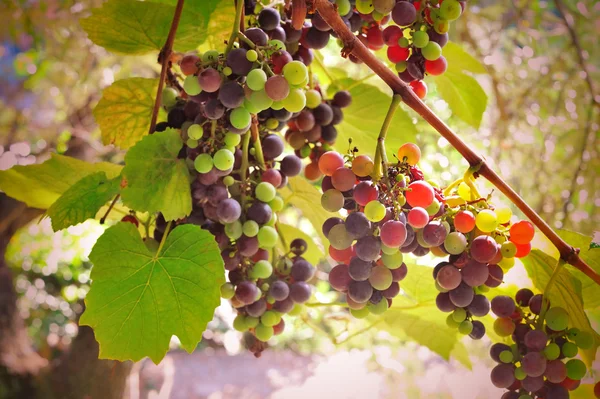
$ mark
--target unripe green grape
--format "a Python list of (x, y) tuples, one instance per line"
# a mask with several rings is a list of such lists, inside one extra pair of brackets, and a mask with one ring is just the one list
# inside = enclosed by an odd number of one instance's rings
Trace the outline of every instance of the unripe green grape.
[(197, 156), (194, 161), (194, 166), (197, 172), (200, 173), (208, 173), (213, 167), (213, 158), (208, 154), (204, 153)]
[(548, 327), (555, 331), (560, 331), (565, 330), (568, 326), (569, 321), (569, 317), (567, 312), (564, 308), (560, 307), (555, 307), (548, 309), (545, 315), (545, 320)]
[(268, 41), (268, 45), (274, 49), (276, 51), (274, 52), (280, 51), (284, 51), (286, 50), (286, 46), (285, 45), (282, 41), (274, 39)]
[(212, 62), (217, 60), (219, 56), (219, 51), (215, 50), (209, 50), (202, 54), (201, 59), (204, 62)]
[(543, 352), (547, 360), (553, 360), (557, 359), (560, 355), (560, 347), (555, 343), (549, 343), (546, 348), (544, 348)]
[(502, 208), (498, 208), (494, 210), (497, 216), (498, 223), (501, 224), (505, 224), (509, 222), (512, 216), (512, 212), (510, 208), (504, 207)]
[(521, 368), (523, 367), (519, 367), (515, 369), (514, 374), (516, 379), (520, 381), (524, 380), (527, 376), (527, 375), (523, 369)]
[(264, 226), (259, 229), (257, 236), (259, 244), (261, 248), (272, 248), (276, 245), (278, 237), (277, 231), (273, 227), (269, 226)]
[(192, 149), (195, 149), (198, 145), (198, 140), (191, 139), (187, 139), (189, 140), (186, 140), (186, 146)]
[(253, 237), (257, 235), (259, 230), (259, 226), (256, 222), (251, 220), (247, 220), (243, 225), (243, 234), (248, 237)]
[(255, 194), (257, 199), (263, 202), (269, 202), (275, 198), (276, 194), (276, 190), (274, 186), (270, 183), (266, 182), (261, 182), (256, 186), (255, 190)]
[(267, 326), (261, 323), (255, 327), (255, 328), (254, 332), (257, 339), (263, 342), (265, 342), (269, 340), (274, 334), (274, 330), (272, 326)]
[(233, 326), (235, 330), (242, 332), (244, 332), (248, 330), (248, 328), (245, 321), (245, 316), (241, 314), (240, 314), (234, 319), (233, 324)]
[(275, 198), (268, 203), (270, 207), (274, 212), (278, 212), (282, 210), (284, 206), (284, 202), (282, 198), (277, 196)]
[(233, 127), (237, 129), (243, 129), (250, 125), (251, 117), (250, 113), (244, 107), (239, 107), (235, 109), (230, 113), (230, 121)]
[(459, 327), (460, 323), (455, 321), (452, 315), (453, 314), (449, 314), (446, 319), (446, 325), (450, 328), (455, 329)]
[(324, 192), (321, 197), (321, 206), (326, 210), (330, 212), (337, 212), (343, 207), (344, 203), (344, 197), (342, 193), (335, 189), (329, 189)]
[(405, 61), (401, 61), (395, 64), (395, 68), (396, 72), (400, 73), (404, 72), (407, 68), (407, 62)]
[(467, 315), (466, 310), (463, 308), (457, 308), (452, 312), (452, 316), (454, 320), (458, 323), (459, 323), (465, 320)]
[(500, 360), (504, 363), (512, 363), (514, 359), (513, 353), (511, 351), (507, 350), (501, 352), (499, 356)]
[(449, 30), (449, 22), (445, 20), (439, 19), (434, 25), (434, 29), (437, 33), (442, 34), (447, 33)]
[(258, 53), (255, 50), (251, 49), (246, 52), (246, 59), (251, 62), (253, 62), (257, 61), (258, 57)]
[(413, 33), (413, 43), (415, 47), (420, 48), (424, 48), (429, 42), (429, 36), (427, 32), (425, 31), (417, 31)]
[(396, 198), (396, 202), (397, 202), (399, 206), (404, 206), (406, 203), (406, 197), (401, 193), (399, 193)]
[(362, 14), (367, 15), (371, 14), (374, 10), (373, 2), (370, 0), (356, 0), (355, 5), (357, 11)]
[(503, 258), (498, 264), (504, 271), (508, 271), (509, 270), (513, 267), (515, 263), (515, 259), (513, 258)]
[(496, 214), (492, 211), (488, 209), (484, 209), (479, 212), (475, 218), (476, 226), (479, 230), (485, 233), (489, 233), (495, 230), (498, 226)]
[[(350, 309), (350, 314), (351, 312), (352, 316), (358, 319), (362, 319), (367, 317), (371, 313), (366, 305), (365, 307), (364, 307), (360, 309)], [(382, 299), (383, 302), (386, 299)]]
[(322, 100), (321, 94), (316, 90), (312, 89), (305, 91), (306, 102), (306, 106), (311, 109), (313, 109), (317, 107), (317, 106), (321, 104)]
[(372, 270), (370, 275), (368, 279), (369, 283), (376, 289), (381, 291), (385, 290), (391, 286), (393, 279), (393, 275), (389, 269), (383, 266), (375, 266)]
[(226, 149), (220, 149), (215, 153), (213, 158), (214, 162), (214, 166), (218, 169), (222, 171), (226, 171), (233, 167), (235, 160), (234, 154), (230, 151)]
[(227, 283), (222, 284), (220, 288), (220, 294), (222, 298), (227, 299), (232, 299), (235, 294), (235, 288), (232, 283), (227, 282)]
[(388, 247), (384, 244), (382, 244), (381, 247), (382, 252), (386, 255), (393, 255), (399, 252), (399, 248)]
[(364, 213), (368, 220), (372, 222), (377, 222), (382, 221), (386, 214), (386, 210), (385, 206), (376, 200), (368, 202), (364, 209)]
[(176, 105), (178, 93), (175, 89), (170, 87), (167, 87), (163, 89), (161, 99), (161, 103), (164, 107), (169, 108), (170, 108)]
[(223, 178), (223, 182), (226, 187), (229, 187), (235, 184), (235, 179), (231, 176), (227, 176)]
[[(393, 9), (396, 4), (396, 0), (373, 0), (373, 5), (376, 12), (384, 16), (391, 13)], [(346, 14), (341, 14), (344, 15)]]
[(252, 69), (248, 74), (246, 79), (246, 83), (249, 88), (254, 91), (259, 91), (264, 89), (265, 84), (267, 80), (267, 76), (265, 72), (261, 69)]
[(291, 316), (298, 316), (303, 313), (304, 309), (305, 309), (303, 305), (299, 304), (295, 304), (293, 308), (287, 313)]
[(306, 157), (310, 156), (312, 149), (308, 143), (304, 145), (300, 150), (301, 157), (307, 158)]
[(500, 250), (504, 258), (512, 258), (516, 255), (517, 249), (516, 245), (513, 242), (509, 241), (505, 241), (505, 242), (501, 244), (501, 246)]
[(272, 275), (273, 271), (273, 267), (272, 267), (271, 263), (266, 260), (260, 260), (253, 265), (248, 274), (250, 278), (257, 279), (264, 279), (268, 278)]
[(463, 200), (468, 201), (471, 199), (471, 192), (470, 188), (466, 183), (462, 182), (458, 185), (457, 192), (458, 194)]
[(400, 37), (402, 38), (398, 39), (398, 45), (403, 48), (407, 48), (410, 46), (410, 42), (409, 42), (408, 38), (404, 37)]
[(580, 380), (586, 375), (587, 369), (584, 362), (578, 359), (571, 359), (565, 364), (567, 371), (567, 375), (570, 379), (575, 380)]
[(297, 85), (302, 83), (308, 76), (308, 71), (305, 64), (300, 61), (291, 61), (284, 65), (282, 72), (284, 77), (290, 85)]
[(262, 110), (256, 106), (249, 98), (245, 98), (242, 106), (250, 113), (253, 114), (257, 114)]
[(238, 145), (241, 141), (241, 135), (236, 134), (229, 132), (227, 134), (226, 132), (224, 139), (224, 143), (228, 146), (234, 147)]
[(260, 317), (261, 321), (261, 324), (263, 324), (266, 326), (270, 327), (274, 326), (280, 322), (281, 318), (278, 314), (278, 313), (272, 310), (268, 310)]
[(274, 130), (275, 129), (279, 126), (279, 122), (277, 119), (273, 118), (269, 118), (265, 123), (265, 127), (270, 130)]
[(382, 20), (385, 16), (385, 15), (375, 10), (374, 10), (371, 15), (374, 20), (374, 21), (378, 22), (382, 21)]
[(382, 298), (377, 304), (374, 304), (370, 302), (369, 301), (366, 307), (369, 312), (375, 315), (380, 315), (384, 313), (388, 310), (389, 306), (389, 304), (386, 298)]
[(235, 240), (239, 239), (242, 235), (242, 225), (241, 223), (238, 219), (237, 221), (225, 225), (225, 233), (231, 240)]
[(231, 68), (227, 66), (225, 67), (224, 67), (222, 71), (225, 76), (230, 76), (233, 72)]
[(269, 226), (271, 227), (275, 226), (276, 223), (278, 219), (277, 214), (273, 212), (271, 216), (271, 218), (265, 225), (265, 226)]
[(396, 269), (400, 267), (402, 265), (403, 261), (403, 255), (401, 252), (397, 251), (396, 253), (390, 255), (385, 253), (381, 256), (382, 261), (385, 266), (390, 269)]
[(447, 21), (451, 21), (455, 20), (459, 18), (462, 12), (462, 8), (458, 0), (447, 0), (442, 3), (440, 7), (439, 12), (440, 17)]
[(346, 15), (352, 10), (352, 6), (349, 0), (336, 0), (335, 2), (337, 6), (339, 15), (341, 16), (345, 16)]
[(570, 342), (567, 342), (562, 345), (562, 352), (565, 356), (570, 358), (576, 356), (578, 352), (578, 348), (577, 347), (574, 343)]
[(282, 258), (277, 262), (276, 267), (278, 273), (284, 276), (288, 276), (291, 272), (291, 268), (293, 263), (289, 258)]
[(255, 328), (259, 323), (259, 318), (250, 316), (247, 316), (245, 319), (245, 323), (248, 328)]
[(467, 335), (471, 333), (473, 329), (473, 325), (471, 321), (469, 320), (465, 320), (461, 322), (458, 328), (458, 331), (462, 334)]
[(305, 107), (306, 103), (306, 98), (303, 91), (299, 89), (291, 89), (287, 97), (282, 101), (285, 109), (291, 112), (299, 112)]
[(426, 208), (424, 209), (427, 211), (428, 215), (433, 216), (437, 214), (440, 209), (441, 205), (439, 201), (436, 199), (434, 199), (430, 205)]
[(458, 232), (453, 232), (448, 234), (444, 241), (444, 247), (449, 253), (453, 255), (457, 255), (461, 253), (465, 250), (467, 243), (466, 237), (462, 233)]
[(426, 46), (421, 49), (421, 53), (426, 60), (433, 61), (437, 60), (442, 54), (442, 49), (440, 45), (438, 43), (431, 41)]
[(183, 85), (184, 90), (188, 95), (193, 96), (200, 94), (201, 90), (201, 89), (200, 85), (198, 81), (198, 77), (193, 75), (190, 75), (185, 78)]
[(280, 110), (284, 108), (283, 103), (282, 101), (274, 101), (271, 107), (274, 110)]
[(592, 348), (592, 347), (594, 343), (594, 338), (592, 334), (586, 331), (583, 331), (579, 333), (575, 339), (575, 342), (578, 347), (585, 350), (588, 349)]
[(188, 127), (187, 132), (189, 138), (191, 139), (198, 140), (202, 138), (203, 136), (203, 129), (201, 125), (197, 124), (193, 124)]

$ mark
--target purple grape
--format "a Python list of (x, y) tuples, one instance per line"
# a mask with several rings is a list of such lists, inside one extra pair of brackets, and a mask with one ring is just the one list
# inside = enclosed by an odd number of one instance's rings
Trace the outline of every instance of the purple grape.
[(315, 273), (315, 269), (309, 262), (302, 258), (295, 260), (292, 266), (291, 274), (295, 281), (308, 281), (313, 277)]
[(217, 215), (219, 219), (222, 223), (232, 223), (239, 219), (241, 215), (241, 206), (236, 200), (232, 199), (226, 199), (217, 204)]
[(284, 29), (279, 26), (268, 32), (271, 39), (274, 40), (278, 40), (282, 42), (285, 42), (287, 38), (286, 37), (286, 33)]
[(270, 284), (269, 293), (276, 301), (281, 301), (285, 300), (288, 296), (290, 291), (289, 287), (287, 283), (281, 280), (277, 280)]
[(391, 299), (395, 297), (399, 294), (400, 290), (400, 285), (396, 282), (392, 282), (392, 284), (386, 290), (382, 291), (381, 290), (382, 295), (386, 298)]
[(524, 342), (527, 347), (532, 351), (540, 352), (547, 346), (548, 336), (543, 331), (539, 330), (531, 330), (525, 334), (524, 338)]
[(267, 304), (265, 300), (262, 298), (251, 304), (246, 306), (246, 310), (248, 314), (249, 315), (253, 317), (260, 317), (267, 309)]
[(238, 249), (240, 254), (245, 257), (250, 257), (257, 253), (259, 246), (258, 239), (255, 237), (248, 237), (243, 234), (237, 242)]
[[(268, 42), (269, 39), (267, 35), (262, 29), (258, 28), (250, 28), (246, 30), (245, 30), (244, 34), (254, 43), (258, 46), (267, 46)], [(243, 43), (242, 45), (245, 47), (248, 46)]]
[(325, 103), (321, 103), (313, 110), (313, 114), (316, 124), (323, 126), (330, 125), (333, 119), (333, 112), (331, 106)]
[(311, 290), (310, 285), (303, 281), (299, 281), (293, 283), (290, 287), (290, 292), (289, 297), (296, 303), (304, 303), (310, 298), (311, 294)]
[(288, 296), (287, 298), (281, 301), (277, 301), (273, 306), (273, 309), (277, 311), (282, 313), (286, 313), (290, 311), (294, 308), (294, 301)]
[(493, 368), (490, 377), (494, 386), (501, 388), (507, 388), (511, 386), (515, 381), (514, 372), (514, 366), (509, 364), (500, 364)]
[(521, 366), (526, 374), (531, 377), (539, 377), (543, 375), (546, 368), (547, 361), (545, 357), (542, 353), (538, 352), (528, 352), (521, 360)]
[(250, 207), (247, 211), (247, 219), (252, 220), (259, 224), (259, 225), (263, 225), (270, 221), (272, 215), (272, 211), (268, 204), (264, 203), (260, 201), (254, 201)]
[(221, 87), (219, 91), (218, 99), (225, 107), (230, 108), (235, 108), (239, 107), (244, 103), (245, 95), (244, 90), (241, 85), (234, 81), (229, 81), (224, 83)]
[(229, 193), (227, 189), (224, 185), (218, 184), (212, 184), (207, 189), (206, 197), (208, 198), (208, 201), (211, 205), (216, 206), (221, 202), (228, 198)]
[(447, 44), (448, 40), (448, 34), (446, 33), (442, 34), (438, 33), (432, 28), (427, 31), (429, 38), (430, 41), (438, 43), (441, 46), (439, 47), (443, 47)]
[(436, 297), (436, 305), (439, 310), (443, 312), (450, 312), (455, 311), (456, 307), (452, 302), (450, 299), (449, 293), (439, 293)]
[(466, 266), (461, 269), (462, 280), (468, 285), (472, 287), (476, 287), (484, 284), (487, 280), (489, 276), (489, 271), (487, 265), (471, 260)]
[(304, 38), (304, 44), (309, 48), (319, 50), (323, 48), (328, 44), (330, 36), (329, 32), (324, 32), (319, 30), (314, 27), (308, 28), (308, 30)]
[(408, 271), (407, 267), (405, 263), (402, 263), (400, 267), (395, 269), (391, 269), (393, 280), (394, 282), (398, 282), (404, 279), (407, 275)]
[(292, 177), (296, 176), (301, 173), (302, 168), (302, 164), (301, 159), (294, 155), (288, 155), (282, 159), (280, 166), (281, 171), (288, 177)]
[(423, 239), (425, 243), (431, 246), (439, 246), (444, 243), (445, 237), (446, 239), (447, 233), (446, 228), (439, 222), (431, 222), (423, 228)]
[(284, 148), (284, 144), (282, 140), (277, 134), (272, 134), (267, 136), (262, 140), (261, 145), (262, 143), (263, 154), (266, 160), (272, 160), (276, 158), (283, 153)]
[(402, 26), (408, 26), (412, 24), (416, 21), (417, 15), (416, 9), (413, 4), (406, 1), (401, 1), (396, 4), (391, 13), (392, 19), (397, 25)]
[(245, 76), (249, 73), (253, 66), (253, 63), (249, 61), (246, 57), (247, 50), (243, 48), (238, 48), (230, 51), (227, 57), (226, 63), (231, 69), (235, 75), (241, 76)]
[(539, 376), (535, 377), (529, 376), (527, 376), (521, 383), (523, 389), (524, 389), (531, 392), (535, 392), (543, 388), (544, 384), (544, 380), (543, 377)]
[(474, 297), (474, 293), (473, 288), (461, 282), (459, 286), (449, 292), (450, 298), (452, 302), (458, 307), (467, 307), (472, 301)]
[(237, 269), (241, 262), (241, 258), (238, 252), (232, 249), (226, 249), (221, 252), (222, 259), (224, 260), (224, 265), (225, 269), (230, 271), (233, 270)]
[(529, 301), (529, 308), (532, 313), (538, 315), (540, 314), (543, 302), (543, 295), (541, 294), (535, 294), (537, 295), (533, 295)]
[(446, 265), (440, 268), (436, 274), (436, 279), (439, 285), (446, 290), (451, 290), (457, 288), (461, 283), (462, 278), (460, 270), (452, 265)]
[(491, 309), (497, 317), (509, 317), (515, 312), (516, 308), (515, 303), (511, 297), (503, 295), (500, 295), (493, 298), (491, 302)]
[(220, 89), (222, 79), (220, 73), (216, 69), (212, 68), (207, 68), (200, 72), (198, 76), (198, 80), (203, 92), (211, 93), (215, 92)]
[(351, 212), (347, 217), (345, 223), (346, 229), (350, 236), (356, 239), (358, 239), (367, 235), (370, 234), (371, 224), (363, 212)]
[(325, 142), (330, 143), (334, 143), (337, 137), (338, 133), (336, 128), (332, 125), (325, 125), (327, 126), (322, 126), (321, 131), (321, 137)]
[(259, 293), (259, 289), (254, 283), (247, 281), (243, 281), (236, 286), (235, 294), (236, 298), (241, 302), (247, 305), (253, 303), (256, 299)]
[(306, 241), (304, 239), (300, 238), (295, 238), (290, 244), (290, 250), (296, 255), (301, 255), (307, 251), (308, 245)]
[(489, 287), (494, 288), (498, 287), (503, 281), (504, 273), (501, 267), (495, 264), (489, 264), (488, 269), (489, 275), (485, 283), (485, 285)]
[(486, 330), (484, 325), (481, 321), (477, 320), (473, 320), (472, 323), (472, 327), (473, 327), (471, 332), (469, 335), (472, 339), (477, 340), (482, 339), (485, 334)]
[(344, 222), (341, 218), (335, 217), (330, 217), (323, 223), (322, 230), (323, 234), (327, 237), (329, 234), (329, 232), (333, 226), (344, 223)]
[(344, 108), (350, 105), (352, 101), (351, 93), (345, 90), (341, 90), (341, 91), (336, 92), (334, 96), (332, 101), (332, 105), (342, 108)]
[(476, 237), (471, 243), (470, 248), (470, 254), (473, 259), (481, 263), (487, 263), (491, 261), (496, 255), (498, 251), (498, 245), (492, 237), (485, 235)]
[(356, 255), (361, 259), (365, 261), (372, 261), (376, 260), (379, 256), (381, 249), (381, 244), (380, 240), (376, 237), (372, 236), (368, 236), (360, 238), (356, 241), (355, 247)]
[(534, 294), (531, 290), (527, 288), (523, 288), (523, 289), (518, 290), (515, 296), (516, 302), (519, 306), (526, 307), (528, 307), (531, 299), (534, 295)]
[(330, 284), (334, 289), (338, 291), (343, 292), (347, 291), (352, 280), (349, 274), (349, 267), (344, 264), (338, 264), (330, 271), (329, 276), (329, 280)]
[(480, 317), (486, 316), (490, 310), (490, 303), (488, 299), (483, 295), (478, 294), (474, 296), (474, 297), (470, 305), (468, 305), (468, 310), (473, 316)]
[(267, 7), (262, 9), (258, 16), (258, 22), (260, 27), (266, 31), (272, 30), (279, 26), (280, 22), (280, 16), (278, 11), (273, 8)]
[(350, 261), (348, 269), (348, 272), (351, 278), (355, 281), (366, 281), (369, 277), (371, 273), (372, 267), (372, 262), (364, 261), (357, 257), (353, 257)]
[(360, 303), (364, 303), (368, 301), (371, 297), (373, 293), (373, 289), (368, 281), (354, 281), (349, 284), (348, 295), (354, 302)]

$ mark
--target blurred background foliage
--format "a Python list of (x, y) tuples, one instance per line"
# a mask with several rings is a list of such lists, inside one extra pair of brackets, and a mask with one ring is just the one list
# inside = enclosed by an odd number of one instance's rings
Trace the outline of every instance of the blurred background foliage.
[[(593, 236), (600, 222), (599, 108), (600, 47), (596, 44), (600, 29), (600, 2), (594, 1), (471, 0), (466, 14), (453, 26), (450, 38), (464, 49), (455, 59), (464, 61), (464, 74), (475, 77), (485, 95), (475, 100), (487, 105), (480, 120), (451, 107), (443, 100), (444, 82), (426, 77), (430, 90), (425, 102), (468, 143), (485, 157), (492, 165), (550, 225)], [(111, 54), (91, 43), (77, 21), (102, 1), (44, 0), (3, 0), (0, 9), (0, 114), (0, 169), (46, 161), (51, 152), (66, 153), (71, 151), (88, 160), (122, 161), (122, 152), (103, 146), (91, 113), (104, 88), (120, 78), (133, 76), (154, 77), (158, 69), (154, 55), (136, 57)], [(34, 222), (13, 239), (7, 258), (13, 269), (21, 310), (39, 351), (50, 359), (66, 347), (77, 332), (77, 321), (88, 286), (90, 264), (85, 257), (103, 229), (93, 221), (53, 234), (47, 220)], [(314, 307), (276, 340), (281, 346), (300, 353), (330, 352), (339, 348), (373, 348), (373, 360), (384, 346), (388, 359), (399, 351), (416, 351), (405, 335), (369, 327), (377, 320), (350, 321), (345, 313)], [(453, 148), (414, 113), (406, 108), (400, 116), (391, 129), (392, 144), (415, 140), (424, 154), (421, 167), (444, 185), (461, 175), (469, 166)], [(368, 69), (339, 58), (339, 46), (333, 41), (312, 66), (321, 83), (331, 88), (360, 89), (365, 107), (373, 101), (373, 92), (366, 85), (386, 89)], [(224, 301), (201, 344), (205, 347), (224, 347), (230, 354), (242, 351), (239, 333), (230, 330), (233, 312)], [(381, 122), (366, 112), (340, 136), (353, 138), (353, 144), (368, 152)], [(462, 345), (451, 354), (465, 364), (486, 361), (482, 343), (469, 342), (470, 361)], [(325, 283), (316, 295), (320, 302), (335, 302)], [(509, 281), (528, 286), (526, 273), (515, 270)], [(424, 374), (429, 354), (407, 375)], [(298, 216), (293, 213), (283, 216), (283, 222), (298, 226)], [(599, 314), (589, 313), (596, 327)], [(386, 110), (385, 97), (380, 115), (382, 120)], [(326, 272), (330, 266), (325, 261), (319, 267)], [(337, 149), (346, 148), (340, 137)], [(495, 202), (506, 202), (498, 194)], [(478, 182), (489, 191), (492, 187)]]

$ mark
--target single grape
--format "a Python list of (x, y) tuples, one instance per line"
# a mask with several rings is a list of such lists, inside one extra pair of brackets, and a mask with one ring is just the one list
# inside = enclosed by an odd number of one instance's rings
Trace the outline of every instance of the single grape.
[(327, 237), (332, 247), (338, 250), (343, 250), (350, 247), (353, 241), (353, 237), (349, 234), (344, 224), (337, 224), (330, 228), (329, 232)]
[(515, 302), (511, 297), (504, 295), (500, 295), (493, 298), (491, 302), (491, 310), (499, 317), (509, 317), (515, 312), (516, 308)]
[(413, 207), (409, 212), (407, 218), (407, 223), (414, 228), (419, 229), (425, 227), (429, 221), (429, 216), (427, 212), (424, 208), (420, 207)]
[(497, 228), (498, 224), (496, 215), (493, 211), (488, 209), (484, 209), (479, 212), (476, 217), (476, 225), (478, 229), (485, 233), (489, 233), (493, 231)]
[(547, 362), (546, 368), (544, 374), (548, 381), (552, 383), (558, 384), (565, 380), (567, 376), (567, 369), (564, 363), (560, 360), (554, 360)]
[(234, 109), (230, 114), (229, 120), (232, 126), (237, 129), (244, 129), (248, 128), (251, 122), (251, 116), (249, 112), (243, 107), (239, 107)]
[(358, 303), (364, 303), (368, 301), (373, 293), (373, 289), (371, 285), (368, 281), (354, 281), (349, 284), (348, 295), (352, 300)]
[(515, 381), (514, 372), (514, 366), (507, 364), (499, 364), (492, 370), (490, 378), (494, 386), (501, 388), (507, 388), (511, 386)]
[(451, 301), (458, 307), (467, 307), (472, 301), (474, 297), (474, 293), (472, 288), (467, 285), (461, 282), (460, 285), (449, 292)]
[(195, 158), (194, 163), (194, 167), (198, 173), (206, 173), (210, 172), (213, 168), (213, 159), (210, 154), (201, 154)]
[[(405, 162), (412, 166), (416, 165), (419, 161), (421, 157), (421, 153), (420, 148), (416, 145), (412, 143), (407, 143), (402, 145), (399, 149), (397, 154), (398, 158), (401, 162)], [(397, 6), (401, 4), (408, 4), (404, 2), (399, 2)], [(414, 8), (410, 3), (409, 6)]]
[(345, 226), (349, 235), (356, 239), (367, 235), (371, 233), (371, 224), (363, 212), (353, 212), (346, 217)]
[(220, 89), (222, 79), (221, 76), (217, 70), (212, 68), (206, 68), (198, 75), (198, 79), (201, 89), (206, 92), (211, 93), (215, 92)]
[(213, 158), (215, 167), (219, 170), (224, 171), (228, 170), (232, 168), (235, 160), (234, 155), (232, 152), (226, 149), (220, 149), (215, 153)]
[(339, 264), (332, 269), (329, 274), (329, 283), (335, 290), (343, 292), (347, 291), (351, 282), (353, 281), (349, 273), (349, 266), (344, 264)]
[(325, 191), (321, 197), (321, 206), (326, 210), (330, 212), (337, 212), (343, 207), (344, 203), (344, 198), (343, 194), (339, 191), (335, 189), (330, 189)]
[(373, 222), (378, 222), (384, 219), (386, 214), (386, 210), (385, 206), (378, 201), (374, 200), (366, 204), (364, 209), (364, 213), (369, 220)]
[(259, 229), (259, 231), (256, 237), (257, 237), (259, 244), (261, 248), (272, 248), (276, 245), (278, 238), (278, 233), (273, 227), (269, 226), (264, 226)]
[(436, 279), (438, 283), (443, 288), (447, 290), (452, 290), (458, 287), (462, 280), (461, 274), (459, 270), (455, 266), (451, 265), (447, 265), (438, 270)]
[(488, 263), (496, 256), (498, 249), (497, 245), (494, 239), (486, 235), (482, 235), (475, 238), (471, 243), (470, 250), (470, 254), (472, 258), (481, 263)]
[(548, 327), (555, 331), (560, 331), (565, 330), (568, 326), (569, 321), (569, 317), (567, 312), (564, 308), (560, 307), (555, 307), (548, 309), (545, 316), (545, 320)]
[(434, 42), (429, 42), (426, 46), (421, 49), (421, 53), (424, 58), (429, 61), (433, 61), (436, 60), (441, 57), (442, 53), (442, 49), (440, 45), (438, 43)]
[(366, 206), (369, 202), (374, 201), (378, 198), (378, 190), (377, 186), (375, 186), (370, 182), (366, 181), (362, 181), (355, 186), (353, 194), (353, 198), (359, 205)]
[(401, 1), (396, 3), (391, 13), (392, 19), (397, 25), (402, 26), (408, 26), (413, 24), (417, 18), (417, 11), (414, 5), (409, 2)]
[(344, 161), (341, 155), (334, 151), (328, 151), (323, 154), (319, 159), (319, 168), (321, 172), (326, 176), (332, 176), (335, 171), (339, 168), (344, 167)]
[(509, 230), (510, 234), (510, 241), (511, 241), (518, 245), (524, 245), (530, 243), (534, 236), (535, 230), (532, 223), (522, 220), (512, 225)]
[(269, 97), (274, 101), (281, 101), (287, 98), (290, 93), (290, 87), (288, 82), (284, 77), (279, 75), (276, 75), (271, 77), (266, 81), (264, 89)]
[(444, 247), (448, 253), (455, 255), (462, 253), (465, 249), (467, 245), (467, 239), (462, 233), (458, 232), (453, 232), (448, 235), (444, 241)]
[(381, 226), (380, 231), (380, 237), (383, 244), (389, 247), (397, 248), (401, 246), (406, 240), (407, 235), (407, 231), (405, 225), (398, 221), (391, 220), (386, 222)]
[(361, 238), (357, 240), (355, 247), (356, 255), (361, 259), (365, 261), (372, 261), (376, 260), (379, 256), (381, 248), (381, 244), (380, 240), (376, 237), (371, 236), (367, 236)]
[(472, 302), (468, 306), (468, 310), (473, 316), (480, 317), (484, 317), (489, 313), (490, 309), (490, 303), (488, 299), (483, 295), (478, 294), (474, 296)]
[(381, 266), (375, 266), (372, 270), (368, 280), (372, 286), (374, 288), (381, 291), (385, 290), (391, 286), (392, 282), (392, 276), (391, 272), (387, 267)]
[(499, 336), (504, 337), (510, 336), (515, 330), (515, 326), (512, 320), (508, 318), (499, 318), (494, 321), (493, 329)]
[(295, 260), (292, 267), (291, 275), (295, 281), (307, 281), (311, 279), (314, 275), (316, 270), (309, 262), (302, 258)]

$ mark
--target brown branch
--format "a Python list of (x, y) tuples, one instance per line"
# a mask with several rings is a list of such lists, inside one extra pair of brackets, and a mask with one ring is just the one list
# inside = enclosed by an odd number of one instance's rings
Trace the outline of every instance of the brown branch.
[(149, 134), (153, 133), (156, 126), (157, 118), (161, 102), (162, 92), (167, 75), (167, 71), (169, 67), (171, 55), (173, 51), (173, 44), (184, 4), (184, 0), (178, 0), (168, 36), (164, 45), (159, 54), (158, 60), (161, 64), (161, 69), (157, 92), (155, 101), (152, 113), (151, 122), (149, 130)]
[(481, 157), (477, 154), (463, 141), (429, 108), (417, 97), (407, 84), (403, 82), (400, 78), (363, 45), (348, 28), (339, 15), (334, 5), (327, 0), (309, 0), (309, 3), (321, 16), (336, 33), (344, 45), (342, 54), (352, 54), (363, 62), (384, 81), (395, 93), (400, 95), (405, 103), (420, 115), (464, 157), (477, 172), (488, 180), (519, 208), (558, 249), (561, 254), (561, 258), (581, 271), (600, 285), (600, 276), (578, 256), (578, 249), (573, 248), (558, 236), (552, 229), (503, 179), (494, 172)]

